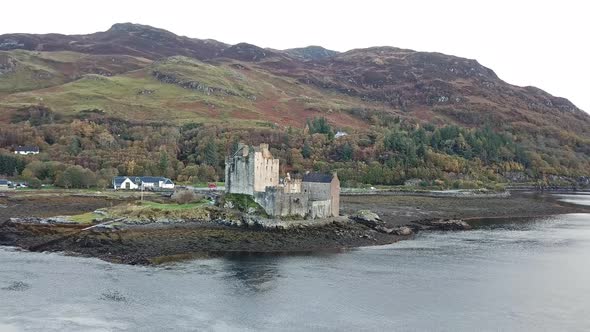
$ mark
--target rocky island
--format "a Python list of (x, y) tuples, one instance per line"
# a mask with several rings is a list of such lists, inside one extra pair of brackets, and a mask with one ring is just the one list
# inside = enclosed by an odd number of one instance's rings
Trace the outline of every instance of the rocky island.
[(129, 264), (158, 264), (176, 260), (232, 254), (266, 253), (270, 254), (305, 253), (327, 251), (338, 251), (361, 246), (381, 245), (412, 238), (416, 232), (437, 230), (455, 230), (466, 229), (483, 218), (494, 218), (511, 216), (528, 217), (569, 213), (589, 213), (590, 208), (563, 203), (553, 197), (535, 193), (512, 193), (510, 197), (475, 198), (433, 197), (418, 195), (370, 195), (341, 196), (343, 216), (313, 220), (285, 220), (272, 222), (253, 213), (241, 212), (238, 207), (231, 209), (211, 205), (206, 199), (195, 203), (179, 204), (166, 197), (147, 194), (143, 203), (136, 194), (114, 195), (110, 193), (80, 193), (46, 192), (30, 194), (10, 193), (0, 197), (0, 245), (14, 246), (33, 251), (54, 251), (99, 258), (113, 262)]

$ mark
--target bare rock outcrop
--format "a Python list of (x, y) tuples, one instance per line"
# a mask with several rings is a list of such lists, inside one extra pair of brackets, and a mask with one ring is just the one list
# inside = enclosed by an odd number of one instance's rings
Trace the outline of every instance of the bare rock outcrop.
[(375, 213), (369, 210), (360, 210), (354, 214), (350, 216), (351, 219), (357, 222), (365, 225), (369, 227), (374, 228), (378, 226), (382, 226), (383, 222), (381, 218)]

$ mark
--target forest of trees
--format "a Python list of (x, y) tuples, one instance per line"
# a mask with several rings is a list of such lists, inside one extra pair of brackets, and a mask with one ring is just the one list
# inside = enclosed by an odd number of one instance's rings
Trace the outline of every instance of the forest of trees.
[[(411, 180), (420, 184), (462, 187), (507, 181), (506, 175), (515, 172), (525, 174), (530, 179), (538, 179), (550, 174), (573, 176), (585, 175), (590, 166), (588, 159), (574, 157), (562, 160), (553, 157), (551, 153), (525, 146), (509, 132), (498, 132), (489, 127), (477, 128), (466, 128), (450, 125), (440, 127), (395, 119), (384, 125), (356, 131), (347, 128), (349, 135), (338, 138), (333, 137), (337, 129), (323, 117), (308, 119), (306, 129), (290, 128), (236, 129), (192, 123), (179, 126), (162, 123), (135, 123), (109, 118), (78, 119), (65, 123), (56, 123), (48, 112), (34, 113), (40, 119), (33, 122), (23, 119), (0, 128), (0, 174), (29, 181), (51, 184), (66, 188), (110, 187), (113, 175), (152, 175), (165, 176), (182, 183), (222, 181), (225, 156), (235, 150), (238, 142), (253, 144), (268, 143), (274, 156), (280, 159), (282, 173), (301, 174), (307, 170), (324, 171), (337, 171), (344, 185), (396, 185)], [(23, 157), (12, 154), (10, 148), (19, 145), (37, 145), (42, 149), (39, 155)]]

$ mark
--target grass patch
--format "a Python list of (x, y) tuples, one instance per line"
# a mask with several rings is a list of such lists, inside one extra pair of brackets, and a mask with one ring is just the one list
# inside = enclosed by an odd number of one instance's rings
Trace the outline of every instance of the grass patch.
[(68, 218), (70, 221), (82, 224), (89, 224), (96, 220), (104, 219), (106, 217), (102, 215), (92, 212), (86, 212), (88, 213), (78, 214), (80, 215), (69, 216)]
[(139, 206), (166, 211), (170, 211), (187, 210), (198, 208), (208, 205), (208, 201), (202, 201), (195, 203), (182, 204), (172, 203), (161, 203), (149, 201), (144, 201), (142, 202), (138, 202)]
[(168, 203), (163, 203), (147, 201), (139, 202), (140, 201), (116, 206), (106, 210), (109, 215), (114, 218), (118, 218), (122, 217), (134, 220), (147, 220), (156, 221), (160, 219), (197, 220), (210, 220), (210, 213), (207, 200), (195, 203), (184, 204)]
[(196, 187), (208, 187), (209, 183), (215, 183), (217, 187), (220, 187), (225, 185), (225, 183), (223, 182), (195, 182), (193, 183), (187, 182), (187, 184)]

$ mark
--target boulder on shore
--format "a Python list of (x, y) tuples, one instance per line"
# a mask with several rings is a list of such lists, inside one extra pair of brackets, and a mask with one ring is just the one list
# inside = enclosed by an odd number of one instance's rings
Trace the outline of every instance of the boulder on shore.
[(381, 233), (397, 235), (402, 236), (409, 236), (413, 234), (414, 234), (414, 232), (411, 228), (406, 226), (402, 226), (394, 228), (390, 228), (380, 225), (377, 226), (373, 229)]
[(402, 236), (408, 236), (413, 234), (414, 232), (411, 228), (406, 226), (404, 226), (397, 228), (395, 231), (396, 234)]
[(388, 228), (384, 226), (379, 225), (375, 227), (374, 226), (374, 231), (375, 230), (379, 232), (387, 234), (391, 234), (395, 232), (395, 229), (391, 228)]
[(358, 210), (357, 213), (350, 216), (351, 219), (357, 222), (365, 225), (369, 227), (374, 228), (383, 223), (382, 222), (381, 218), (377, 214), (369, 210)]
[(468, 230), (472, 229), (472, 226), (463, 220), (455, 219), (447, 220), (440, 219), (436, 220), (431, 220), (425, 223), (424, 223), (428, 228), (432, 229), (448, 231), (464, 230)]

